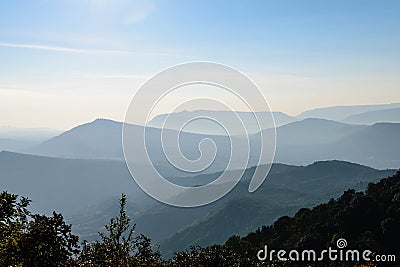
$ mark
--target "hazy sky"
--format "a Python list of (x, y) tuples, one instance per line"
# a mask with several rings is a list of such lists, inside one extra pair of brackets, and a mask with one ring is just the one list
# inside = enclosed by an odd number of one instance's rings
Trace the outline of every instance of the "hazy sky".
[(267, 97), (272, 109), (294, 115), (306, 109), (324, 106), (400, 102), (400, 1), (281, 1), (192, 1), (186, 0), (144, 1), (112, 0), (24, 1), (10, 0), (0, 2), (0, 124), (21, 127), (49, 127), (63, 129), (101, 117), (122, 120), (128, 104), (135, 91), (145, 79), (171, 65), (195, 60), (214, 61), (230, 65), (248, 74), (259, 86)]

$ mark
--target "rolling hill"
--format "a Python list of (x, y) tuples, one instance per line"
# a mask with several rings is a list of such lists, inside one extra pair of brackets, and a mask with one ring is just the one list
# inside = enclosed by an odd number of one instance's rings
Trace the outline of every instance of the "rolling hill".
[[(350, 187), (362, 189), (371, 181), (375, 181), (384, 176), (394, 174), (394, 170), (381, 171), (361, 165), (338, 161), (329, 161), (325, 162), (318, 162), (305, 167), (274, 164), (267, 179), (258, 191), (252, 194), (247, 191), (249, 180), (254, 169), (248, 169), (235, 189), (222, 199), (209, 205), (190, 209), (174, 207), (158, 203), (139, 213), (131, 213), (134, 221), (137, 225), (137, 233), (143, 233), (152, 238), (154, 242), (161, 245), (161, 251), (167, 255), (172, 255), (173, 251), (181, 250), (192, 244), (198, 243), (202, 245), (209, 245), (213, 243), (221, 243), (233, 234), (244, 234), (255, 229), (261, 225), (270, 223), (280, 216), (291, 214), (300, 207), (308, 207), (337, 196), (344, 190)], [(105, 223), (111, 214), (101, 213), (101, 217), (92, 212), (83, 216), (79, 214), (71, 217), (70, 222), (75, 226), (74, 231), (89, 239), (95, 237), (96, 233), (93, 229), (100, 229)], [(205, 174), (196, 178), (200, 180), (206, 179)], [(104, 210), (111, 205), (102, 205)], [(98, 207), (93, 210), (102, 210)], [(234, 170), (231, 174), (236, 175)]]
[(385, 122), (400, 123), (400, 108), (394, 108), (390, 109), (386, 109), (382, 110), (372, 111), (356, 114), (351, 115), (342, 121), (349, 123), (356, 124), (364, 124), (369, 125), (381, 122)]
[[(338, 198), (316, 206), (311, 209), (307, 208), (300, 209), (291, 217), (285, 216), (278, 219), (271, 225), (265, 225), (252, 232), (247, 234), (243, 237), (236, 235), (229, 238), (218, 250), (214, 246), (214, 251), (220, 251), (225, 248), (228, 252), (235, 253), (235, 260), (239, 259), (243, 262), (242, 266), (258, 266), (260, 262), (257, 258), (257, 251), (268, 245), (268, 252), (272, 249), (278, 248), (284, 251), (289, 251), (295, 248), (298, 252), (309, 248), (318, 253), (330, 247), (334, 248), (339, 247), (338, 239), (344, 239), (346, 250), (359, 251), (359, 257), (351, 257), (341, 263), (333, 262), (326, 257), (316, 266), (352, 266), (375, 265), (377, 261), (381, 261), (380, 255), (384, 255), (385, 263), (380, 262), (377, 266), (399, 266), (395, 262), (399, 256), (399, 252), (397, 244), (400, 231), (398, 226), (400, 222), (399, 204), (400, 172), (395, 175), (382, 179), (378, 182), (369, 184), (367, 190), (360, 192), (353, 190), (347, 190)], [(361, 256), (361, 252), (367, 249), (371, 251), (370, 259), (366, 264)], [(288, 261), (289, 266), (309, 266), (311, 262)]]
[(365, 166), (339, 161), (325, 161), (315, 163), (308, 166), (294, 168), (276, 165), (260, 189), (251, 195), (244, 193), (245, 185), (244, 181), (236, 188), (231, 199), (195, 221), (190, 225), (161, 242), (161, 250), (170, 257), (174, 251), (186, 249), (191, 245), (198, 244), (205, 246), (213, 244), (221, 244), (233, 233), (240, 235), (256, 229), (261, 225), (268, 225), (280, 216), (287, 215), (293, 215), (295, 211), (303, 207), (309, 207), (339, 196), (341, 192), (349, 188), (355, 188), (363, 191), (369, 182), (376, 181), (383, 177), (394, 174), (394, 170), (379, 171)]
[[(314, 132), (310, 130), (310, 137), (307, 136), (302, 139), (301, 130), (295, 130), (300, 134), (291, 134), (290, 131), (277, 134), (278, 140), (275, 158), (275, 162), (283, 162), (289, 164), (308, 164), (317, 160), (329, 160), (336, 159), (358, 163), (382, 169), (387, 168), (398, 168), (400, 165), (400, 156), (399, 143), (396, 139), (400, 132), (400, 124), (392, 123), (379, 123), (371, 126), (363, 126), (352, 128), (345, 127), (343, 131), (347, 131), (347, 134), (342, 134), (342, 129), (337, 132), (333, 129), (330, 134), (328, 129), (325, 133), (320, 130), (313, 141)], [(287, 138), (285, 139), (278, 137), (287, 134)], [(284, 143), (288, 141), (293, 140), (291, 143)]]
[[(173, 122), (169, 126), (170, 129), (179, 130), (182, 126), (180, 122), (185, 122), (195, 117), (209, 117), (213, 119), (225, 122), (229, 125), (233, 125), (236, 121), (236, 115), (243, 121), (243, 123), (248, 134), (253, 134), (267, 128), (273, 128), (272, 124), (260, 129), (253, 114), (249, 112), (214, 111), (204, 110), (197, 110), (195, 111), (185, 111), (168, 114), (162, 114), (155, 117), (149, 122), (148, 126), (158, 128), (162, 128), (167, 118)], [(217, 124), (205, 119), (194, 120), (183, 129), (187, 132), (206, 134), (211, 134), (226, 135), (225, 130)], [(272, 112), (275, 122), (275, 126), (278, 127), (298, 120), (296, 118), (281, 112)], [(233, 135), (242, 133), (239, 129), (235, 131), (235, 128), (232, 133)], [(261, 112), (260, 116), (264, 116)]]
[[(74, 128), (22, 152), (30, 154), (62, 158), (81, 159), (100, 159), (123, 160), (122, 135), (122, 131), (123, 123), (104, 119), (96, 119), (95, 121), (75, 127)], [(223, 169), (227, 164), (229, 159), (228, 157), (230, 150), (230, 140), (224, 136), (212, 135), (205, 135), (181, 132), (179, 136), (181, 141), (180, 146), (184, 155), (191, 159), (196, 159), (201, 155), (197, 144), (202, 140), (206, 138), (212, 139), (218, 147), (220, 153), (217, 154), (215, 160), (216, 163), (206, 171), (213, 172)], [(164, 156), (163, 149), (168, 149), (174, 143), (161, 144), (161, 136), (162, 130), (157, 128), (147, 127), (146, 132), (147, 150), (149, 157), (158, 170), (167, 176), (190, 176), (190, 173), (180, 171), (170, 165), (166, 157)], [(125, 125), (131, 129), (134, 136), (145, 129), (141, 126), (135, 125)], [(163, 135), (174, 137), (176, 131), (172, 130), (164, 130)], [(141, 163), (145, 163), (144, 157)]]
[[(378, 124), (370, 126), (362, 125), (355, 125), (322, 119), (306, 119), (281, 126), (276, 129), (277, 137), (277, 146), (275, 162), (299, 165), (311, 163), (315, 161), (337, 159), (359, 163), (378, 168), (395, 168), (399, 166), (400, 157), (394, 137), (400, 134), (399, 124)], [(123, 160), (121, 135), (122, 123), (103, 119), (98, 119), (93, 122), (76, 127), (58, 136), (44, 142), (24, 152), (32, 154), (66, 158), (101, 159), (112, 159)], [(225, 169), (229, 160), (230, 146), (230, 141), (228, 137), (220, 135), (206, 135), (183, 132), (180, 136), (180, 146), (184, 154), (191, 159), (195, 159), (199, 157), (198, 143), (205, 138), (211, 138), (216, 144), (218, 151), (214, 164), (204, 173), (210, 173)], [(168, 161), (163, 155), (160, 138), (161, 130), (156, 128), (149, 128), (150, 135), (148, 145), (149, 156), (158, 167), (160, 171), (172, 176), (187, 176), (191, 174), (178, 171), (169, 165)], [(257, 149), (260, 145), (258, 136), (255, 134), (250, 136), (250, 143), (252, 150), (248, 167), (257, 164), (258, 154)], [(142, 126), (130, 125), (136, 131), (143, 131)], [(166, 134), (172, 134), (174, 130), (166, 130)], [(273, 130), (266, 129), (263, 134), (267, 134)]]
[(300, 119), (309, 118), (320, 118), (324, 119), (340, 121), (344, 120), (353, 114), (357, 114), (372, 111), (382, 110), (396, 108), (400, 108), (400, 103), (394, 103), (390, 104), (366, 105), (341, 106), (326, 107), (313, 109), (305, 111), (296, 116)]

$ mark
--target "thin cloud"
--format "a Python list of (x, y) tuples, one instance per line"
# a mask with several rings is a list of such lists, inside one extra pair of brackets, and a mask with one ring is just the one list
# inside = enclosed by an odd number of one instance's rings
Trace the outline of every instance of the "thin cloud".
[(135, 74), (88, 74), (83, 76), (84, 78), (99, 79), (127, 79), (140, 80), (144, 80), (148, 79), (151, 75)]
[(4, 47), (17, 48), (23, 48), (30, 49), (43, 50), (61, 52), (77, 53), (90, 54), (124, 54), (131, 53), (133, 52), (121, 50), (94, 49), (83, 49), (66, 47), (58, 46), (42, 45), (30, 44), (12, 43), (0, 42), (0, 46)]
[(113, 55), (119, 54), (150, 55), (161, 56), (182, 57), (193, 57), (191, 56), (183, 55), (166, 53), (148, 52), (141, 52), (125, 50), (98, 49), (86, 49), (66, 47), (61, 46), (43, 45), (32, 44), (16, 43), (0, 42), (0, 47), (18, 48), (25, 49), (32, 49), (49, 51), (60, 52), (72, 53), (89, 54), (103, 54), (108, 55), (106, 54)]
[(150, 77), (150, 75), (146, 75), (124, 74), (110, 74), (108, 75), (103, 75), (104, 78), (109, 79), (135, 79), (142, 80), (146, 79)]

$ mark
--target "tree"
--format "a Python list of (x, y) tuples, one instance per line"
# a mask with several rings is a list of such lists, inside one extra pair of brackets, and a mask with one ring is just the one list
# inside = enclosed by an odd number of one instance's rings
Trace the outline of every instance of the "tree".
[(119, 215), (111, 219), (109, 224), (105, 225), (106, 233), (100, 232), (100, 240), (97, 240), (93, 243), (83, 242), (83, 248), (79, 260), (81, 266), (95, 267), (112, 266), (112, 267), (137, 266), (143, 265), (144, 266), (159, 265), (161, 261), (159, 251), (153, 251), (151, 247), (151, 240), (143, 235), (135, 237), (134, 238), (135, 224), (131, 225), (131, 219), (127, 216), (125, 208), (126, 204), (126, 195), (122, 194), (119, 204), (120, 206)]
[(21, 253), (18, 245), (23, 235), (28, 223), (28, 217), (30, 213), (27, 208), (30, 202), (28, 199), (23, 197), (19, 198), (18, 195), (9, 193), (5, 191), (0, 194), (0, 266), (5, 266), (16, 265), (18, 262), (18, 255)]
[(33, 220), (29, 222), (26, 234), (22, 236), (20, 244), (20, 259), (24, 266), (46, 266), (50, 267), (63, 266), (73, 266), (75, 261), (74, 256), (78, 255), (79, 249), (78, 242), (79, 238), (71, 233), (71, 226), (65, 223), (62, 215), (53, 212), (53, 216), (49, 217), (42, 215), (32, 215)]
[(44, 215), (33, 215), (29, 212), (28, 207), (31, 201), (26, 198), (3, 191), (0, 195), (0, 266), (46, 266), (50, 267), (55, 266), (74, 266), (74, 257), (79, 252), (78, 237), (71, 233), (71, 226), (66, 224), (61, 214), (53, 213), (53, 217), (48, 217)]

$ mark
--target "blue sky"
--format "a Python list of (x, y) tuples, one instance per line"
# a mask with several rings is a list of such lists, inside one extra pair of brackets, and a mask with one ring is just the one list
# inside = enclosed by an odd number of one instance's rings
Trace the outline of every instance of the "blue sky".
[(173, 1), (81, 0), (59, 1), (9, 1), (0, 2), (0, 114), (0, 125), (11, 125), (21, 127), (51, 127), (65, 129), (101, 116), (121, 121), (130, 98), (146, 78), (171, 65), (196, 60), (214, 61), (230, 65), (248, 74), (264, 92), (274, 110), (278, 110), (294, 115), (306, 109), (322, 106), (400, 102), (400, 1)]

